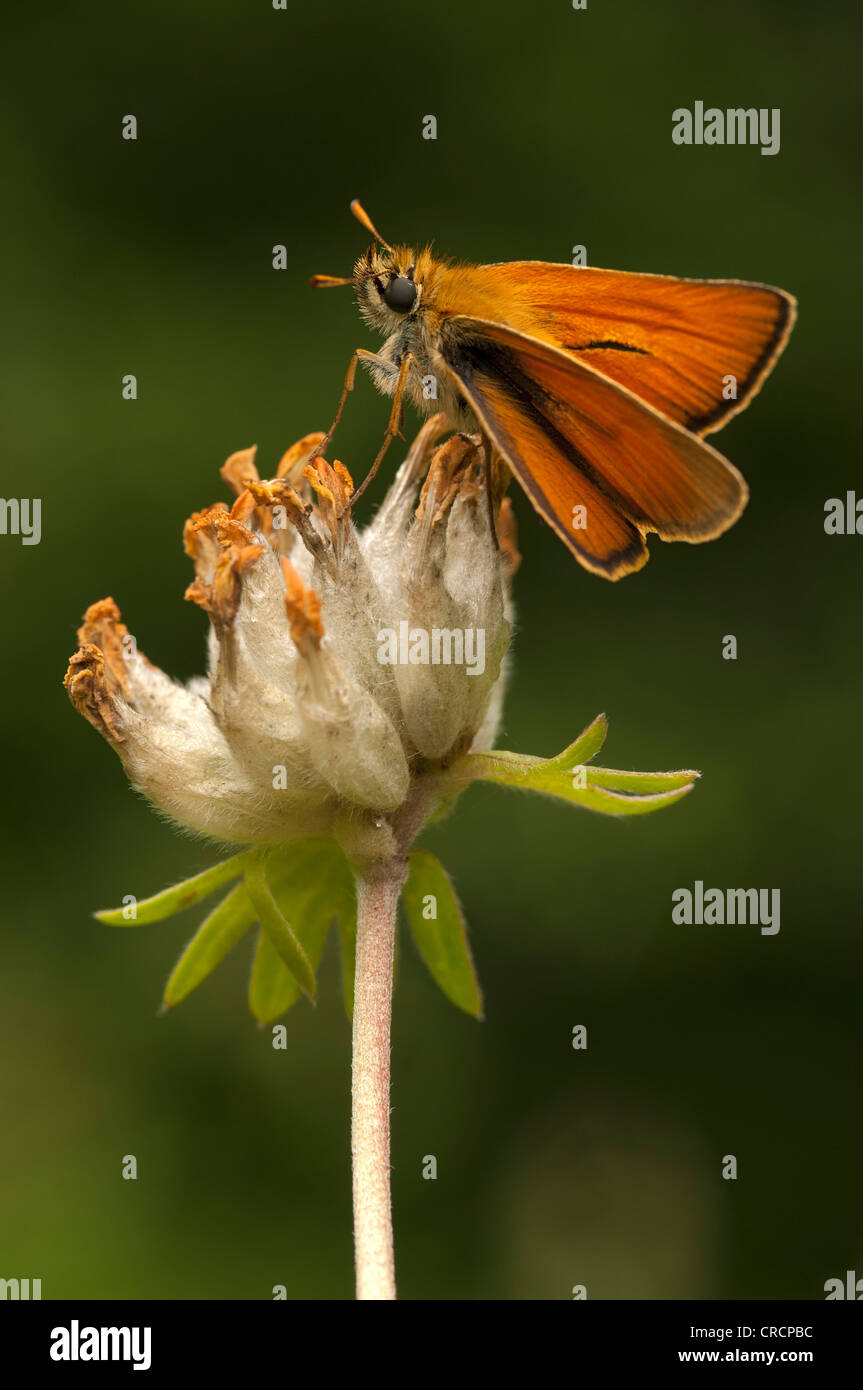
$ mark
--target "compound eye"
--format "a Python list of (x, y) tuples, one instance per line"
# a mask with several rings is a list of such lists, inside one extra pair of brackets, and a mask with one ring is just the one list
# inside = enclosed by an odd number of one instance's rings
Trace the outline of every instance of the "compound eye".
[(417, 287), (413, 281), (403, 276), (394, 276), (382, 290), (382, 297), (387, 306), (395, 313), (402, 314), (408, 313), (414, 306), (417, 296)]

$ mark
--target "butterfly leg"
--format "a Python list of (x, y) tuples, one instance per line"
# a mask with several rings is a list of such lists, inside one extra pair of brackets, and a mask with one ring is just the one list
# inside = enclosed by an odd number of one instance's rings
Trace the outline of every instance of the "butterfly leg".
[[(408, 373), (412, 367), (418, 370), (416, 359), (410, 351), (405, 351), (401, 360), (393, 398), (393, 404), (386, 432), (380, 449), (368, 473), (351, 497), (342, 514), (355, 504), (375, 476), (390, 445), (399, 431), (403, 415), (403, 399)], [(375, 359), (376, 355), (359, 349), (354, 357), (361, 356), (365, 359)], [(355, 359), (351, 364), (355, 372)]]
[(329, 429), (310, 455), (310, 461), (324, 452), (328, 447), (339, 423), (349, 394), (354, 386), (357, 363), (362, 360), (377, 364), (392, 371), (391, 365), (377, 354), (360, 347), (352, 354), (346, 374), (335, 416)]
[(488, 522), (493, 543), (499, 549), (496, 524), (492, 480), (491, 445), (486, 435), (481, 431), (479, 436), (481, 441), (481, 461), (484, 491), (485, 489)]
[(497, 513), (504, 497), (511, 477), (511, 473), (502, 457), (485, 431), (481, 429), (480, 434), (482, 445), (483, 471), (488, 510), (488, 516), (491, 534), (495, 544), (499, 546), (497, 523)]

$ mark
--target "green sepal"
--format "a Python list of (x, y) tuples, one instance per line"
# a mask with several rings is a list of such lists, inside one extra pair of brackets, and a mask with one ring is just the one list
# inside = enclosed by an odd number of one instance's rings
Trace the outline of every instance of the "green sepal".
[[(473, 1017), (482, 1018), (482, 999), (468, 943), (464, 919), (452, 885), (442, 865), (432, 854), (415, 850), (408, 855), (409, 875), (401, 896), (417, 948), (435, 981), (450, 1001)], [(435, 917), (426, 917), (425, 911), (429, 897), (434, 899)]]
[[(341, 929), (343, 920), (355, 919), (356, 911), (352, 876), (345, 856), (333, 841), (316, 837), (294, 842), (287, 850), (267, 863), (273, 897), (284, 918), (289, 921), (313, 969), (317, 969), (333, 918), (338, 917)], [(260, 1024), (271, 1022), (292, 1007), (300, 997), (300, 985), (275, 948), (269, 935), (262, 930), (256, 948), (249, 989), (249, 1007)]]
[(103, 923), (114, 926), (132, 927), (151, 923), (166, 919), (195, 904), (243, 873), (245, 857), (242, 853), (233, 857), (136, 904), (135, 917), (131, 919), (124, 916), (128, 908), (121, 908), (97, 911), (93, 915)]
[(356, 902), (354, 898), (354, 908), (351, 916), (339, 914), (338, 926), (341, 950), (343, 1001), (348, 1020), (352, 1021), (353, 1017), (356, 956), (357, 922), (356, 915)]
[(245, 886), (263, 930), (268, 936), (275, 951), (303, 991), (313, 1000), (316, 994), (316, 982), (314, 969), (297, 935), (282, 913), (272, 893), (262, 858), (250, 855), (247, 860), (245, 875)]
[(175, 1007), (206, 979), (256, 921), (256, 911), (242, 882), (234, 888), (206, 918), (182, 954), (167, 983), (163, 1000), (163, 1009)]
[(141, 903), (135, 921), (127, 921), (121, 908), (96, 914), (108, 924), (126, 926), (160, 919), (186, 908), (242, 873), (243, 879), (207, 916), (183, 952), (166, 985), (162, 1009), (174, 1008), (206, 978), (257, 920), (262, 923), (250, 984), (250, 1003), (255, 1017), (264, 1024), (290, 1008), (304, 992), (315, 997), (315, 973), (330, 925), (337, 916), (343, 947), (343, 978), (346, 1010), (351, 1015), (355, 964), (356, 902), (354, 882), (348, 861), (336, 842), (326, 837), (302, 837), (275, 851), (245, 852)]

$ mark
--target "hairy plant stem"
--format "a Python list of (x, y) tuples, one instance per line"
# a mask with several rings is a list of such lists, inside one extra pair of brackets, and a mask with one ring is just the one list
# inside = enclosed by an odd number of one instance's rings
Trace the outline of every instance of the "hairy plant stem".
[(427, 813), (433, 780), (425, 788), (417, 787), (392, 824), (397, 850), (390, 859), (355, 869), (357, 900), (357, 930), (352, 1053), (352, 1147), (356, 1296), (358, 1300), (392, 1300), (396, 1299), (390, 1176), (390, 1047), (395, 933), (399, 898), (408, 874), (407, 852)]
[(390, 1184), (390, 1043), (394, 942), (398, 900), (406, 874), (390, 861), (369, 874), (357, 875), (357, 936), (353, 1026), (352, 1097), (352, 1138), (356, 1297), (360, 1300), (390, 1300), (396, 1298)]

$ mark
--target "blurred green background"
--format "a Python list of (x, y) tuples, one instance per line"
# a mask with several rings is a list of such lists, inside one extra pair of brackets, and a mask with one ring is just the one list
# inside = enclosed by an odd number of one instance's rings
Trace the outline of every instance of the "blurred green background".
[[(297, 436), (328, 425), (350, 351), (371, 341), (347, 293), (313, 294), (310, 272), (346, 273), (367, 238), (347, 212), (359, 195), (389, 239), (426, 240), (466, 260), (567, 259), (578, 242), (598, 266), (776, 282), (799, 296), (802, 316), (785, 357), (753, 407), (714, 439), (748, 477), (753, 499), (736, 529), (708, 547), (660, 546), (643, 572), (614, 587), (581, 571), (517, 495), (524, 564), (517, 580), (519, 627), (502, 747), (552, 755), (603, 708), (612, 726), (601, 760), (614, 767), (700, 767), (704, 780), (681, 807), (623, 823), (491, 788), (474, 790), (426, 841), (449, 867), (468, 917), (488, 1015), (481, 1025), (459, 1015), (437, 991), (405, 938), (394, 1018), (393, 1167), (400, 1295), (413, 1299), (566, 1299), (580, 1282), (592, 1298), (822, 1298), (825, 1279), (863, 1268), (860, 975), (861, 538), (824, 536), (823, 502), (863, 483), (858, 454), (860, 284), (857, 75), (860, 11), (775, 0), (732, 0), (719, 10), (676, 0), (518, 4), (511, 0), (388, 6), (152, 3), (134, 10), (93, 0), (11, 18), (4, 106), (4, 496), (42, 496), (42, 544), (0, 538), (8, 653), (3, 684), (5, 911), (0, 1077), (0, 1276), (42, 1277), (44, 1297), (267, 1298), (279, 1282), (291, 1298), (352, 1296), (348, 1136), (349, 1046), (334, 939), (325, 955), (320, 1003), (287, 1016), (289, 1050), (277, 1053), (246, 1012), (247, 944), (172, 1016), (155, 1018), (163, 981), (200, 915), (126, 933), (94, 923), (91, 910), (147, 894), (214, 861), (208, 848), (173, 833), (127, 786), (118, 760), (69, 706), (60, 683), (84, 606), (111, 593), (148, 656), (182, 679), (203, 669), (205, 618), (181, 597), (191, 572), (179, 540), (185, 516), (226, 494), (216, 472), (229, 452), (257, 441), (264, 473)], [(672, 145), (670, 112), (695, 102), (781, 108), (781, 152)], [(782, 931), (672, 925), (671, 892), (694, 883), (782, 889)], [(389, 408), (363, 377), (338, 434), (338, 452), (357, 476), (374, 455)], [(120, 139), (124, 114), (138, 116), (138, 142)], [(138, 375), (139, 400), (121, 399), (123, 374)], [(721, 1180), (722, 1155), (738, 1156), (738, 1181)], [(138, 1156), (138, 1182), (120, 1179), (126, 1153)], [(588, 1051), (570, 1047), (574, 1024), (588, 1025)], [(271, 269), (273, 244), (288, 246), (288, 270)], [(439, 1180), (421, 1179), (425, 1154), (438, 1156)], [(439, 119), (437, 142), (420, 138), (427, 113)], [(739, 641), (737, 662), (720, 658), (726, 633)]]

